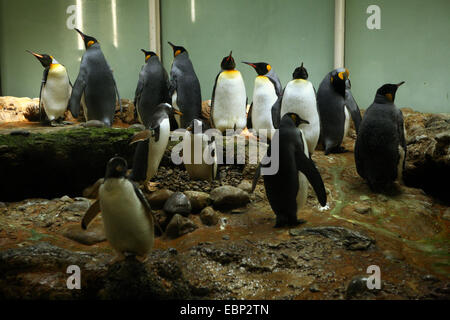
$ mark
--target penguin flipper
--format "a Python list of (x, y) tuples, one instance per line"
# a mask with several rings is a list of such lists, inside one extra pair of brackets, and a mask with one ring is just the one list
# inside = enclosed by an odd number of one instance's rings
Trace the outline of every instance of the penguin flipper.
[(115, 90), (119, 104), (120, 108), (120, 112), (122, 116), (123, 113), (123, 109), (122, 107), (120, 95), (118, 91), (115, 79), (113, 77), (113, 81)]
[(142, 77), (140, 75), (135, 92), (135, 95), (133, 103), (134, 103), (135, 109), (137, 109), (137, 108), (142, 91), (144, 86), (144, 82)]
[(252, 102), (249, 109), (247, 117), (247, 129), (252, 129), (252, 112), (253, 102)]
[[(402, 110), (397, 109), (397, 127), (400, 143), (400, 144), (404, 151), (406, 155), (407, 149), (405, 133), (403, 115), (401, 111)], [(405, 166), (406, 158), (407, 157), (405, 156), (403, 160), (403, 164), (402, 165), (404, 170)]]
[(280, 95), (274, 104), (271, 109), (272, 118), (272, 122), (275, 129), (277, 129), (279, 128), (281, 119), (280, 120), (281, 110), (282, 95)]
[(215, 94), (217, 83), (218, 78), (221, 73), (220, 71), (216, 76), (213, 88), (211, 101), (210, 116), (210, 121), (213, 128), (215, 128), (215, 126), (213, 118), (214, 106)]
[(86, 88), (86, 83), (81, 73), (77, 78), (73, 86), (71, 96), (69, 100), (69, 109), (72, 114), (75, 118), (77, 118), (79, 114), (81, 98), (84, 92), (85, 86)]
[(296, 162), (297, 170), (301, 171), (307, 178), (309, 182), (313, 188), (319, 201), (322, 206), (325, 206), (327, 202), (327, 197), (326, 192), (322, 178), (313, 161), (304, 154), (303, 150), (300, 150), (300, 148), (297, 148), (295, 154), (296, 152)]
[(149, 219), (155, 224), (156, 224), (159, 229), (159, 230), (163, 235), (163, 231), (156, 218), (154, 215), (154, 213), (151, 209), (150, 205), (147, 200), (143, 193), (134, 182), (130, 181), (132, 184), (136, 195), (143, 206), (147, 215), (148, 219)]
[(355, 126), (356, 133), (358, 133), (359, 127), (362, 120), (360, 110), (355, 100), (352, 95), (351, 91), (348, 89), (346, 89), (345, 94), (345, 103), (350, 113)]
[[(46, 114), (45, 113), (45, 109), (43, 108), (42, 95), (42, 91), (46, 83), (48, 76), (49, 71), (49, 67), (48, 67), (44, 69), (43, 73), (43, 77), (41, 83), (39, 95), (39, 107), (40, 121), (43, 122), (45, 118), (47, 118)], [(43, 115), (44, 113), (45, 117), (43, 119)]]
[(85, 214), (82, 220), (81, 225), (82, 229), (85, 230), (86, 230), (90, 222), (99, 214), (101, 209), (100, 206), (100, 201), (97, 199), (88, 209)]

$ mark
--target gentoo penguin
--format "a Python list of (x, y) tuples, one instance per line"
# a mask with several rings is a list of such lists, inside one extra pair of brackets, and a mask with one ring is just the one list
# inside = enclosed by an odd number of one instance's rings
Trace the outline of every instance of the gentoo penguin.
[(183, 116), (175, 115), (175, 118), (180, 128), (185, 128), (190, 124), (192, 120), (201, 116), (201, 106), (202, 102), (200, 84), (194, 69), (188, 53), (184, 47), (176, 46), (170, 42), (167, 42), (173, 47), (174, 58), (171, 69), (170, 76), (170, 88), (169, 93), (172, 100), (172, 106), (183, 114)]
[(94, 120), (102, 121), (106, 125), (111, 127), (115, 111), (116, 101), (116, 94), (120, 105), (120, 109), (122, 109), (120, 98), (112, 72), (101, 50), (100, 45), (96, 39), (90, 36), (83, 34), (80, 30), (75, 29), (80, 35), (84, 41), (86, 49), (81, 61), (79, 74), (74, 84), (72, 94), (70, 98), (69, 106), (70, 110), (74, 117), (78, 117), (80, 106), (80, 101), (83, 106), (85, 116), (87, 121)]
[(131, 144), (139, 142), (136, 148), (133, 160), (133, 166), (130, 178), (135, 181), (141, 182), (143, 181), (147, 182), (157, 173), (159, 165), (166, 149), (170, 135), (170, 115), (174, 113), (182, 115), (179, 111), (173, 108), (168, 103), (160, 103), (155, 109), (147, 127), (147, 129), (135, 135), (132, 139)]
[(374, 192), (387, 191), (396, 179), (401, 180), (405, 164), (405, 155), (407, 150), (405, 136), (403, 117), (402, 112), (395, 106), (394, 102), (397, 89), (405, 82), (401, 82), (398, 84), (386, 84), (378, 89), (373, 103), (366, 111), (362, 120), (356, 140), (354, 153), (357, 171), (359, 175), (367, 181), (370, 187)]
[(188, 127), (183, 138), (183, 163), (191, 179), (196, 180), (207, 180), (211, 181), (217, 178), (217, 159), (215, 137), (213, 136), (208, 136), (205, 132), (209, 129), (209, 125), (206, 122), (199, 119), (194, 119)]
[(311, 82), (308, 81), (308, 73), (302, 62), (301, 66), (296, 68), (293, 73), (293, 79), (285, 87), (281, 104), (281, 117), (290, 112), (295, 113), (301, 117), (299, 118), (306, 120), (308, 123), (301, 123), (300, 126), (307, 144), (310, 155), (314, 152), (318, 142), (320, 134), (320, 125), (319, 114), (317, 108), (317, 104), (315, 90)]
[(278, 128), (279, 124), (280, 111), (279, 109), (280, 103), (276, 103), (282, 94), (282, 87), (279, 79), (270, 64), (262, 62), (257, 63), (243, 62), (253, 67), (258, 75), (255, 79), (253, 94), (253, 99), (248, 112), (247, 123), (247, 129), (253, 129), (257, 134), (260, 129), (266, 129), (269, 135), (268, 138), (272, 137), (274, 130)]
[(235, 69), (236, 64), (232, 56), (232, 51), (228, 56), (224, 57), (221, 63), (221, 70), (216, 77), (211, 100), (211, 115), (212, 125), (223, 133), (226, 129), (241, 130), (246, 127), (246, 111), (247, 99), (244, 81), (239, 71)]
[(46, 54), (38, 54), (34, 52), (27, 51), (36, 57), (41, 63), (44, 68), (43, 76), (40, 89), (39, 98), (39, 107), (42, 121), (43, 108), (47, 117), (51, 124), (54, 125), (56, 121), (64, 118), (64, 114), (67, 109), (70, 96), (72, 91), (72, 87), (66, 68), (53, 57)]
[(120, 157), (115, 157), (110, 159), (107, 165), (106, 172), (103, 184), (99, 188), (99, 199), (92, 204), (86, 213), (82, 220), (82, 228), (86, 229), (88, 225), (101, 210), (106, 238), (118, 255), (115, 260), (120, 260), (124, 258), (126, 253), (134, 254), (140, 261), (144, 260), (152, 248), (154, 241), (154, 220), (150, 206), (139, 188), (126, 178), (127, 164), (126, 160)]
[(145, 63), (141, 69), (135, 95), (134, 102), (140, 122), (146, 127), (148, 127), (151, 118), (156, 107), (161, 103), (171, 103), (171, 99), (169, 95), (169, 81), (167, 72), (161, 63), (158, 56), (152, 51), (147, 51), (141, 48), (141, 50), (145, 55)]
[(347, 69), (342, 68), (338, 68), (327, 74), (320, 84), (317, 94), (317, 101), (321, 124), (320, 143), (324, 145), (325, 154), (345, 152), (345, 150), (341, 145), (343, 139), (347, 134), (349, 126), (350, 115), (355, 125), (356, 132), (358, 132), (361, 116), (359, 108), (350, 91), (351, 85), (349, 78), (349, 73)]
[[(279, 168), (277, 173), (273, 175), (264, 175), (264, 184), (268, 200), (276, 216), (276, 222), (275, 227), (294, 226), (302, 222), (297, 219), (298, 213), (306, 202), (308, 187), (307, 180), (311, 184), (321, 205), (325, 207), (327, 199), (325, 188), (321, 176), (314, 163), (310, 158), (307, 144), (301, 129), (297, 128), (302, 124), (307, 122), (294, 113), (287, 113), (282, 117), (279, 130), (275, 133), (274, 137), (278, 134), (279, 148)], [(260, 174), (261, 163), (253, 180), (253, 191)], [(272, 154), (272, 143), (270, 143), (269, 148), (265, 157)], [(263, 165), (263, 167), (270, 166), (270, 162)], [(275, 137), (273, 140), (277, 141)]]

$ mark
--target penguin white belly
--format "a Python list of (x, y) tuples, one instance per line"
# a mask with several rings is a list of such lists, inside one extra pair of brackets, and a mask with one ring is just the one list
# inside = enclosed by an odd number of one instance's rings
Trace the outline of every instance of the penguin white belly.
[(222, 132), (223, 132), (227, 129), (244, 129), (246, 125), (246, 100), (247, 100), (244, 82), (240, 72), (236, 70), (230, 71), (223, 71), (219, 76), (217, 80), (215, 92), (213, 114), (213, 120), (216, 128)]
[(147, 169), (146, 182), (148, 182), (157, 172), (162, 158), (166, 149), (170, 135), (170, 122), (168, 118), (165, 119), (160, 122), (160, 131), (159, 140), (156, 142), (154, 137), (150, 137), (148, 142), (149, 146), (148, 157), (147, 161), (148, 161)]
[(68, 105), (72, 89), (69, 82), (68, 76), (66, 70), (63, 66), (59, 65), (54, 66), (50, 67), (46, 83), (43, 88), (41, 96), (42, 100), (42, 104), (48, 117), (50, 121), (63, 117)]
[[(177, 104), (177, 94), (176, 89), (172, 95), (172, 104), (173, 108), (179, 111), (180, 111), (179, 106)], [(177, 114), (174, 114), (174, 117), (177, 123), (179, 128), (181, 128), (181, 116)]]
[(307, 120), (310, 124), (301, 124), (299, 127), (303, 132), (307, 142), (308, 150), (313, 153), (317, 145), (320, 133), (320, 124), (315, 93), (311, 82), (301, 79), (289, 81), (284, 92), (281, 109), (281, 119), (284, 114), (291, 112), (298, 114), (302, 119)]
[[(215, 156), (211, 159), (210, 163), (206, 162), (204, 157), (205, 153), (210, 151), (208, 143), (208, 138), (203, 134), (192, 134), (186, 131), (183, 141), (183, 159), (187, 159), (184, 162), (185, 167), (191, 179), (206, 180), (214, 180), (217, 169), (217, 157)], [(211, 168), (212, 165), (215, 168)]]
[(105, 232), (106, 237), (113, 248), (119, 253), (130, 252), (142, 256), (148, 253), (153, 246), (154, 238), (154, 230), (153, 222), (148, 216), (144, 207), (136, 195), (131, 182), (123, 178), (111, 178), (106, 180), (99, 190), (100, 205)]
[[(308, 181), (306, 177), (302, 172), (298, 171), (299, 189), (297, 193), (296, 201), (297, 205), (297, 214), (298, 214), (305, 204), (307, 200), (308, 190)], [(309, 152), (305, 137), (302, 132), (303, 146), (304, 144), (304, 151), (305, 155), (309, 158)], [(299, 129), (300, 130), (303, 132), (303, 130)]]
[(345, 119), (344, 128), (344, 132), (343, 139), (347, 136), (350, 125), (350, 115), (348, 110), (346, 106), (344, 106)]
[(258, 76), (255, 80), (255, 84), (253, 97), (252, 116), (252, 125), (254, 130), (259, 131), (260, 129), (264, 129), (268, 131), (269, 138), (271, 138), (275, 130), (274, 129), (271, 110), (278, 97), (277, 97), (274, 85), (272, 83), (267, 77), (263, 76)]

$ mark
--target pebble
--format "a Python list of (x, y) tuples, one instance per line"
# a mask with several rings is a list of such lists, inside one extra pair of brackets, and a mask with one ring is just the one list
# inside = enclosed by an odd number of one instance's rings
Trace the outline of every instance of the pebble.
[(219, 217), (212, 207), (207, 207), (203, 209), (200, 214), (200, 218), (203, 224), (208, 226), (212, 226), (217, 224), (219, 221)]
[(179, 214), (175, 214), (169, 223), (166, 228), (165, 234), (168, 238), (173, 239), (177, 238), (183, 235), (191, 232), (198, 228), (196, 224), (188, 218), (184, 217)]
[(368, 214), (372, 212), (372, 208), (368, 206), (356, 206), (354, 209), (354, 211), (360, 214)]
[(104, 122), (97, 120), (90, 120), (86, 122), (81, 124), (82, 127), (89, 128), (102, 128), (106, 126)]
[(220, 209), (228, 210), (241, 207), (246, 205), (250, 200), (248, 193), (236, 187), (227, 185), (216, 188), (212, 191), (210, 195), (213, 202), (215, 208)]
[(3, 202), (0, 202), (0, 209), (5, 208), (8, 206)]
[(313, 293), (320, 292), (320, 290), (317, 285), (313, 284), (315, 285), (310, 286), (309, 290)]
[(65, 195), (59, 199), (60, 201), (67, 202), (73, 202), (74, 200), (69, 197), (70, 196)]
[(77, 211), (83, 212), (87, 211), (90, 206), (90, 202), (87, 200), (83, 200), (85, 201), (76, 201), (70, 204), (65, 207), (64, 211), (72, 211), (79, 212)]
[(240, 182), (237, 187), (249, 193), (251, 192), (252, 188), (252, 183), (248, 180), (244, 180)]
[(450, 221), (450, 208), (447, 208), (442, 217), (444, 219), (448, 221)]

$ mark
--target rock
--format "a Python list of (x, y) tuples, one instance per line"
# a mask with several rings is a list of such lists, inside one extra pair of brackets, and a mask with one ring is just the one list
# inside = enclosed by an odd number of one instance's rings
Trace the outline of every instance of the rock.
[(450, 208), (447, 208), (442, 216), (442, 218), (448, 221), (450, 221)]
[(348, 250), (366, 250), (370, 248), (375, 242), (375, 240), (367, 236), (355, 231), (342, 227), (329, 226), (320, 227), (306, 228), (302, 229), (299, 235), (306, 234), (316, 234), (324, 236), (331, 239), (335, 241), (339, 244), (344, 246)]
[(99, 120), (90, 120), (86, 122), (81, 124), (82, 127), (89, 128), (102, 128), (106, 126), (107, 125), (103, 122)]
[(90, 207), (90, 203), (88, 199), (80, 201), (75, 201), (72, 203), (71, 203), (65, 207), (64, 211), (78, 212), (82, 212), (84, 213)]
[(191, 213), (192, 207), (190, 202), (188, 198), (184, 193), (180, 192), (175, 192), (168, 198), (164, 205), (163, 210), (170, 216), (172, 216), (176, 214), (180, 214), (186, 217)]
[(211, 204), (211, 199), (208, 193), (197, 191), (185, 191), (184, 193), (188, 198), (191, 204), (193, 213), (194, 212), (199, 212), (204, 208)]
[(237, 187), (244, 191), (248, 192), (249, 193), (251, 192), (252, 188), (252, 182), (251, 182), (248, 180), (244, 180), (240, 182)]
[(372, 211), (371, 207), (367, 206), (363, 206), (362, 205), (358, 206), (355, 206), (354, 211), (360, 214), (368, 214), (372, 212)]
[(66, 195), (62, 197), (58, 200), (65, 202), (73, 202), (75, 201), (68, 196)]
[(219, 217), (212, 207), (207, 207), (203, 209), (200, 214), (200, 218), (203, 224), (208, 226), (212, 226), (217, 224), (219, 221)]
[[(346, 291), (346, 299), (351, 299), (363, 297), (368, 295), (371, 297), (379, 291), (379, 289), (369, 289), (367, 285), (368, 277), (367, 275), (359, 275), (353, 277), (347, 286)], [(383, 283), (381, 283), (381, 286), (383, 286)]]
[(175, 214), (170, 221), (166, 228), (165, 235), (169, 238), (174, 239), (191, 232), (198, 228), (196, 224), (192, 221), (189, 219), (184, 217), (179, 214)]
[(213, 202), (214, 207), (218, 209), (229, 210), (247, 205), (246, 204), (250, 201), (248, 193), (236, 187), (231, 186), (227, 185), (228, 186), (223, 186), (216, 188), (211, 192), (210, 196)]
[(4, 202), (0, 202), (0, 209), (7, 208), (7, 206)]
[(320, 290), (316, 284), (315, 284), (311, 286), (310, 285), (309, 291), (313, 293), (320, 292)]
[(71, 225), (63, 229), (62, 232), (63, 236), (67, 238), (82, 244), (87, 245), (92, 245), (101, 242), (106, 241), (106, 237), (104, 233), (103, 225), (100, 223), (92, 224), (88, 226), (87, 230), (83, 230), (81, 227), (81, 224)]
[(152, 209), (161, 209), (165, 206), (164, 205), (167, 200), (174, 192), (167, 189), (160, 189), (146, 196), (149, 203)]

